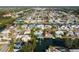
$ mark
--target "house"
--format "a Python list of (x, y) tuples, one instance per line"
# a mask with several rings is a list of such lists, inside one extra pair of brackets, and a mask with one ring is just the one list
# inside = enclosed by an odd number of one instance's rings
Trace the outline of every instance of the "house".
[(68, 49), (63, 47), (55, 46), (54, 47), (50, 46), (47, 51), (48, 52), (68, 52), (69, 50)]
[(14, 29), (14, 26), (10, 26), (9, 29)]
[(13, 40), (11, 38), (4, 36), (3, 36), (2, 40)]
[(8, 14), (4, 14), (3, 17), (11, 17), (13, 15), (10, 13), (6, 13)]
[(69, 31), (69, 30), (68, 26), (64, 25), (63, 25), (60, 27), (62, 31), (63, 30)]
[(60, 20), (60, 24), (66, 24), (66, 20)]
[(22, 38), (22, 35), (17, 34), (16, 37), (16, 39), (18, 39)]
[(32, 16), (30, 16), (28, 17), (26, 18), (30, 20), (32, 19)]
[(35, 28), (35, 24), (29, 24), (28, 27), (30, 29)]
[(47, 38), (53, 38), (53, 35), (51, 29), (46, 29), (44, 32), (44, 37)]
[(5, 30), (1, 32), (3, 36), (8, 37), (8, 36), (10, 32), (10, 30), (6, 29)]
[(34, 34), (35, 36), (36, 34), (37, 38), (43, 38), (43, 31), (41, 30), (37, 31), (35, 31)]
[(31, 32), (31, 30), (30, 29), (26, 29), (24, 32), (24, 34), (30, 34)]
[(28, 28), (28, 25), (26, 24), (22, 25), (21, 27), (24, 29)]
[(45, 27), (44, 25), (45, 29), (49, 29), (53, 27), (50, 25), (45, 25)]
[(20, 50), (21, 49), (14, 49), (14, 52), (16, 52)]
[(37, 23), (36, 20), (31, 20), (30, 23)]
[(76, 25), (72, 25), (71, 28), (72, 32), (73, 31), (75, 30), (77, 26)]
[(0, 44), (10, 44), (10, 42), (8, 41), (3, 41), (5, 42), (1, 41)]
[(74, 36), (74, 35), (73, 31), (69, 30), (67, 34), (67, 36), (75, 37)]
[(42, 24), (38, 25), (36, 25), (37, 28), (44, 29), (44, 25)]
[(11, 17), (14, 18), (18, 18), (20, 16), (16, 13), (13, 13)]
[(53, 18), (52, 20), (51, 18), (49, 21), (49, 24), (53, 24), (54, 22)]
[(62, 52), (60, 50), (56, 49), (56, 47), (49, 47), (47, 51), (45, 52)]
[(53, 35), (49, 33), (45, 33), (45, 36), (43, 37), (48, 38), (53, 38)]
[(70, 49), (70, 52), (79, 52), (79, 49)]
[(37, 21), (37, 23), (42, 23), (44, 22), (40, 19), (39, 19), (35, 21)]
[(60, 30), (59, 30), (55, 32), (55, 36), (58, 37), (60, 37), (61, 39), (62, 35), (64, 35), (64, 32)]
[(23, 35), (22, 38), (23, 41), (26, 42), (29, 40), (31, 40), (31, 36), (29, 35)]
[(17, 24), (24, 24), (24, 18), (17, 18), (15, 22)]
[(28, 24), (29, 23), (32, 21), (26, 19), (26, 20), (23, 21)]
[(76, 28), (75, 34), (79, 39), (79, 28)]

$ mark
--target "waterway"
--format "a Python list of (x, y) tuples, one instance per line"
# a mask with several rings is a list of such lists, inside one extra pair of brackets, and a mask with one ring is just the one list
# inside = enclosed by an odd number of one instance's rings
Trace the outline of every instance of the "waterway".
[(4, 30), (4, 28), (0, 27), (0, 32)]
[(42, 39), (38, 39), (38, 42), (36, 47), (34, 51), (37, 52), (45, 52), (49, 47), (50, 46), (54, 46), (65, 47), (65, 42), (61, 39), (57, 38), (55, 39), (49, 38), (46, 38)]

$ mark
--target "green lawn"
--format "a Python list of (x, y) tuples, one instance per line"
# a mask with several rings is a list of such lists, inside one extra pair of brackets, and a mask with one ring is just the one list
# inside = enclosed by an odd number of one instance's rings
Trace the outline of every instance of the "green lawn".
[(0, 19), (0, 27), (7, 27), (5, 26), (9, 25), (13, 23), (15, 19), (11, 18), (2, 18), (4, 19)]

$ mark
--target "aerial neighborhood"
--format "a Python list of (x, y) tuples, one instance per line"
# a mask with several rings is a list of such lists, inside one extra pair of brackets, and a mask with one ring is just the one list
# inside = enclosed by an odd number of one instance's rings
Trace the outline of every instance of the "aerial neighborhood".
[[(14, 9), (10, 8), (2, 8), (0, 11), (1, 12), (3, 12), (3, 14), (0, 13), (1, 17), (0, 15), (0, 51), (3, 52), (68, 52), (68, 51), (70, 52), (76, 49), (79, 49), (79, 14), (77, 14), (78, 12), (77, 13), (73, 11), (77, 8), (70, 8), (72, 9), (66, 8), (67, 9), (61, 8), (12, 8)], [(1, 22), (1, 19), (5, 19), (3, 20)], [(9, 19), (8, 20), (8, 21), (5, 20)], [(3, 9), (4, 11), (1, 10)], [(3, 25), (4, 23), (4, 27)], [(5, 12), (6, 11), (8, 12)], [(9, 21), (10, 20), (12, 21)]]

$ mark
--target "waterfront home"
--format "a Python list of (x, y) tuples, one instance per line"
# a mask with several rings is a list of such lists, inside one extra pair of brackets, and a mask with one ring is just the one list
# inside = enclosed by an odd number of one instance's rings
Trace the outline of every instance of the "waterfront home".
[(53, 35), (49, 33), (45, 33), (44, 37), (47, 38), (53, 38)]
[(57, 46), (52, 47), (54, 46), (50, 46), (46, 52), (67, 52), (70, 51), (66, 48)]
[(49, 47), (47, 51), (46, 49), (46, 52), (62, 52), (59, 50), (55, 47)]
[(41, 30), (37, 30), (39, 31), (35, 31), (34, 34), (35, 36), (36, 34), (37, 38), (39, 38), (43, 37), (43, 31)]
[(55, 36), (58, 37), (62, 38), (62, 35), (64, 35), (64, 32), (60, 30), (56, 31), (55, 32)]
[(29, 42), (27, 41), (31, 40), (31, 36), (29, 35), (24, 35), (23, 34), (22, 39), (24, 42)]
[(43, 30), (38, 30), (34, 32), (35, 35), (39, 35), (43, 34)]
[(46, 29), (44, 32), (44, 37), (47, 38), (52, 38), (53, 36), (51, 29)]
[(75, 34), (79, 39), (79, 28), (76, 28)]
[(67, 36), (74, 37), (75, 36), (73, 31), (69, 30), (67, 34)]

